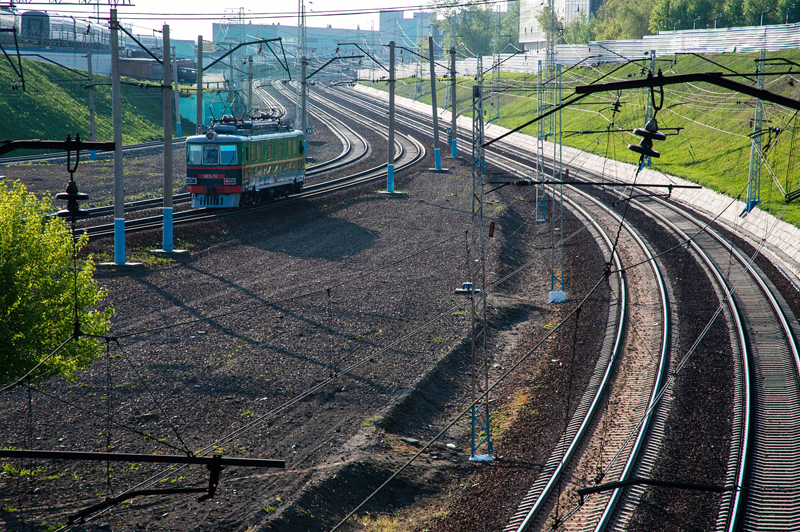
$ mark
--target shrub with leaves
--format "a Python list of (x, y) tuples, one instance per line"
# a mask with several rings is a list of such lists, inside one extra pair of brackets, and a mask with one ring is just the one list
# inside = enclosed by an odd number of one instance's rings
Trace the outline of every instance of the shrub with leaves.
[(73, 334), (76, 312), (82, 335), (102, 335), (107, 331), (113, 310), (110, 306), (100, 311), (97, 307), (107, 293), (93, 280), (94, 264), (91, 258), (81, 262), (75, 270), (72, 251), (78, 251), (88, 242), (85, 235), (78, 240), (74, 249), (70, 229), (63, 220), (55, 217), (47, 218), (48, 201), (39, 200), (19, 181), (11, 187), (0, 186), (0, 384), (6, 384), (21, 376), (46, 359), (31, 377), (38, 380), (56, 375), (70, 376), (103, 353), (104, 345), (98, 339), (84, 336), (68, 341)]

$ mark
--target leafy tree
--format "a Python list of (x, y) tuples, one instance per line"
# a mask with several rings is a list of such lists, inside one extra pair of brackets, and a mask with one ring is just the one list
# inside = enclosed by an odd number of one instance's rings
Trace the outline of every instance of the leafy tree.
[[(11, 188), (0, 186), (0, 384), (6, 384), (28, 372), (73, 335), (75, 316), (75, 295), (77, 286), (78, 317), (82, 334), (102, 335), (107, 329), (113, 309), (98, 310), (94, 308), (105, 296), (105, 290), (99, 288), (93, 279), (94, 265), (91, 260), (85, 261), (76, 272), (73, 266), (73, 245), (71, 234), (63, 220), (56, 218), (47, 219), (48, 201), (39, 200), (17, 181)], [(67, 377), (91, 362), (103, 352), (103, 346), (94, 339), (83, 336), (69, 342), (53, 356), (46, 360), (35, 374), (38, 379), (61, 374)], [(87, 243), (85, 234), (75, 244), (77, 251)]]
[(596, 38), (602, 40), (641, 39), (645, 34), (649, 34), (651, 12), (656, 5), (657, 0), (606, 0), (598, 10), (595, 28)]
[(724, 21), (726, 27), (732, 27), (745, 25), (744, 6), (743, 0), (726, 0), (724, 4), (722, 21)]
[[(444, 46), (447, 50), (454, 45), (468, 55), (490, 55), (496, 50), (502, 53), (512, 53), (514, 48), (520, 48), (519, 37), (519, 13), (520, 7), (518, 1), (508, 2), (508, 8), (506, 12), (496, 12), (490, 7), (480, 5), (460, 6), (448, 0), (433, 0), (433, 6), (439, 18), (434, 24), (445, 33)], [(500, 24), (498, 33), (496, 30), (496, 22), (499, 16)]]
[(586, 44), (595, 39), (595, 17), (591, 16), (587, 19), (585, 14), (582, 10), (580, 14), (564, 26), (563, 39), (567, 44)]

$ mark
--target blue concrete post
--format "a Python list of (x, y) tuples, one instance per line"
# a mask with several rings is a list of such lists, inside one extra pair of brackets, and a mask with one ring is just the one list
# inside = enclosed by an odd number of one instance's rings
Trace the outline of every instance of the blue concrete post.
[(126, 265), (125, 240), (125, 218), (114, 218), (114, 245), (115, 249), (114, 254), (114, 262), (119, 265)]
[(171, 252), (173, 251), (173, 208), (169, 207), (163, 207), (163, 235), (162, 248), (164, 251)]
[(394, 193), (394, 164), (387, 164), (387, 192)]

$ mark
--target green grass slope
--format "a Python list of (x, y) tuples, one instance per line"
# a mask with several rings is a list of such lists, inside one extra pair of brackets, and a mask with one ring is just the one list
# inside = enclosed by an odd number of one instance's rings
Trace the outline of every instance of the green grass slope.
[[(20, 140), (33, 139), (64, 140), (68, 134), (74, 139), (77, 132), (83, 140), (90, 141), (89, 104), (89, 93), (85, 73), (69, 70), (56, 65), (23, 59), (23, 68), (26, 90), (11, 88), (20, 82), (6, 59), (0, 57), (0, 125), (2, 131), (0, 139)], [(141, 89), (137, 86), (122, 85), (122, 135), (124, 144), (144, 142), (163, 138), (163, 114), (162, 91), (156, 88)], [(95, 75), (95, 109), (97, 141), (113, 141), (111, 89), (109, 76)], [(18, 150), (8, 155), (15, 156), (25, 155), (25, 151)], [(194, 131), (194, 124), (186, 124), (186, 130)], [(176, 127), (173, 123), (173, 135)]]
[[(682, 128), (678, 131), (665, 130), (668, 140), (654, 144), (661, 157), (653, 160), (652, 169), (689, 180), (735, 198), (745, 190), (748, 178), (755, 103), (753, 98), (708, 84), (699, 83), (664, 86), (663, 106), (657, 113), (659, 128)], [(617, 93), (602, 92), (591, 95), (562, 111), (561, 118), (564, 144), (613, 159), (633, 163), (638, 162), (638, 155), (627, 149), (627, 144), (640, 142), (631, 132), (635, 127), (644, 127), (644, 114), (650, 89), (637, 89)], [(765, 128), (773, 128), (763, 135), (767, 163), (761, 169), (761, 209), (779, 215), (786, 205), (777, 183), (786, 190), (800, 189), (800, 143), (797, 138), (800, 129), (796, 111), (767, 103), (765, 107)], [(499, 116), (488, 100), (493, 81), (488, 73), (484, 79), (486, 119), (507, 128), (514, 128), (537, 116), (537, 74), (502, 73), (494, 82), (500, 90)], [(568, 100), (575, 86), (590, 84), (602, 75), (610, 73), (600, 83), (638, 79), (643, 75), (642, 64), (631, 64), (616, 70), (621, 65), (608, 65), (564, 68), (562, 98)], [(768, 66), (766, 71), (785, 73), (766, 77), (765, 89), (796, 100), (800, 97), (800, 67), (788, 65)], [(666, 75), (700, 72), (730, 72), (704, 59), (689, 55), (658, 58), (657, 67)], [(706, 55), (711, 60), (738, 73), (755, 73), (758, 54), (728, 54)], [(396, 94), (430, 103), (430, 80), (398, 80)], [(465, 116), (471, 116), (473, 78), (459, 78), (457, 109)], [(785, 221), (800, 226), (800, 208), (793, 202), (781, 216)], [(800, 64), (800, 49), (767, 53), (768, 58), (781, 57)], [(441, 108), (445, 100), (446, 85), (441, 78), (437, 84), (437, 102)], [(536, 136), (537, 127), (534, 123), (521, 131)], [(614, 113), (611, 106), (618, 97), (621, 111)], [(732, 78), (741, 83), (753, 84), (744, 77)], [(386, 91), (387, 83), (376, 83), (375, 87)], [(656, 105), (660, 104), (660, 92), (655, 90)]]

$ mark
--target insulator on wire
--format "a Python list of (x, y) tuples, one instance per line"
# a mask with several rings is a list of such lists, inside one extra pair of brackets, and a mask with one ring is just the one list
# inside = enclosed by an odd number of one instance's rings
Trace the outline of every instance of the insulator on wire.
[(644, 128), (636, 128), (633, 132), (635, 135), (643, 137), (639, 144), (629, 144), (628, 149), (642, 155), (658, 158), (660, 157), (660, 153), (652, 149), (654, 140), (662, 141), (666, 139), (666, 135), (658, 131), (657, 119), (653, 118), (648, 121)]
[(88, 212), (79, 208), (78, 202), (88, 200), (88, 194), (79, 193), (77, 185), (74, 180), (71, 180), (67, 186), (65, 193), (60, 193), (55, 196), (57, 200), (67, 200), (67, 205), (66, 209), (58, 211), (57, 216), (63, 218), (73, 218), (84, 217), (88, 215)]

